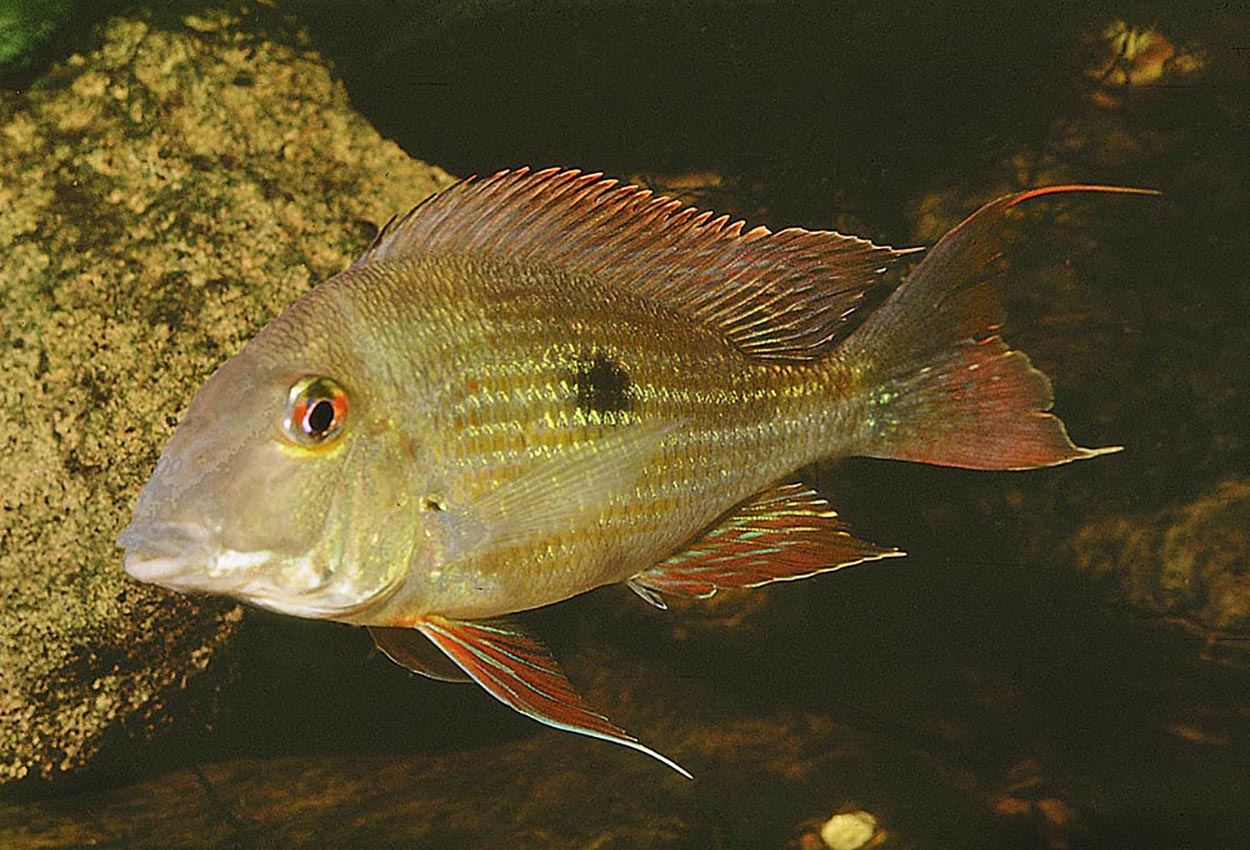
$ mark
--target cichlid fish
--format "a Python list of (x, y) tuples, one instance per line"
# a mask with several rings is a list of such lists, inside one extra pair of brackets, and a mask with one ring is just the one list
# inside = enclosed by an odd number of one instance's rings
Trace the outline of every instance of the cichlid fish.
[(1029, 199), (1065, 191), (1146, 192), (1099, 186), (1050, 186), (995, 200), (950, 231), (892, 292), (882, 274), (908, 252), (828, 231), (754, 229), (592, 173), (519, 170), (459, 183), (389, 223), (356, 263), (301, 298), (215, 373), (197, 393), (138, 499), (133, 521), (118, 537), (131, 577), (182, 591), (220, 592), (278, 612), (368, 626), (383, 653), (414, 672), (446, 680), (473, 680), (510, 707), (544, 723), (634, 747), (685, 773), (590, 707), (570, 685), (546, 647), (508, 616), (620, 581), (661, 609), (665, 593), (707, 597), (718, 589), (797, 579), (902, 552), (854, 538), (820, 495), (786, 477), (818, 459), (858, 455), (989, 470), (1045, 467), (1117, 450), (1077, 448), (1053, 414), (1050, 381), (1002, 340), (995, 231), (1009, 210)]

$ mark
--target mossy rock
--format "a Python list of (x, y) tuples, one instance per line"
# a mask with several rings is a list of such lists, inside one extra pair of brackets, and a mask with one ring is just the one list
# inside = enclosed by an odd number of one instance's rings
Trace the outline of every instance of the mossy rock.
[(0, 507), (0, 782), (32, 774), (48, 777), (85, 765), (109, 729), (147, 730), (189, 678), (205, 669), (242, 616), (230, 602), (194, 601), (137, 584), (125, 577), (113, 540), (195, 387), (284, 306), (353, 260), (384, 220), (452, 181), (445, 173), (412, 160), (351, 110), (342, 87), (301, 36), (258, 6), (243, 11), (189, 15), (172, 27), (137, 16), (112, 19), (98, 30), (93, 49), (69, 59), (25, 93), (0, 95), (0, 290), (7, 308), (0, 329), (0, 438), (8, 471)]

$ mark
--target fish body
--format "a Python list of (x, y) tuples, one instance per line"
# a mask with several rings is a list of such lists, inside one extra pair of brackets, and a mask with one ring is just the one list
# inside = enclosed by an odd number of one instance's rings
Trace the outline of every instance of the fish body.
[[(386, 626), (432, 613), (468, 618), (489, 617), (546, 605), (601, 585), (626, 581), (670, 554), (727, 510), (792, 471), (834, 450), (851, 454), (864, 421), (853, 374), (835, 360), (799, 364), (754, 362), (706, 326), (645, 298), (603, 286), (595, 278), (461, 257), (442, 257), (350, 273), (335, 294), (349, 299), (358, 291), (406, 307), (371, 340), (360, 361), (386, 365), (374, 403), (389, 411), (410, 452), (403, 463), (426, 471), (419, 496), (433, 507), (419, 512), (427, 542), (399, 592), (352, 620)], [(836, 385), (838, 402), (830, 405), (827, 388)]]
[(1106, 187), (1052, 187), (994, 201), (954, 230), (892, 292), (882, 273), (907, 253), (827, 231), (749, 229), (595, 175), (521, 170), (459, 184), (387, 226), (359, 261), (297, 302), (220, 369), (195, 396), (119, 540), (132, 576), (180, 590), (225, 593), (281, 612), (369, 626), (382, 651), (411, 670), (442, 679), (472, 678), (509, 706), (554, 726), (624, 743), (672, 764), (593, 710), (576, 694), (542, 644), (507, 615), (554, 603), (602, 585), (624, 582), (662, 608), (664, 594), (709, 595), (719, 588), (793, 579), (900, 552), (853, 538), (821, 497), (786, 477), (819, 458), (865, 455), (988, 469), (1029, 468), (1098, 455), (1073, 445), (1052, 414), (1049, 381), (996, 335), (1003, 313), (995, 282), (995, 228), (1011, 207), (1038, 194)]

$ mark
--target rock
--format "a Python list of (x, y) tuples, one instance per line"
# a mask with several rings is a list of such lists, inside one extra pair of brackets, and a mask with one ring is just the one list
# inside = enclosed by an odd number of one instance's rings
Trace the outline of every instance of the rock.
[(1148, 611), (1173, 615), (1206, 632), (1250, 636), (1250, 512), (1250, 480), (1233, 477), (1184, 506), (1144, 516), (1116, 516), (1087, 524), (1075, 536), (1071, 545), (1074, 564), (1083, 571), (1110, 582), (1124, 601)]
[[(403, 690), (425, 692), (427, 708), (447, 699), (447, 690), (461, 691), (486, 709), (479, 721), (509, 731), (492, 743), (470, 747), (428, 747), (402, 732), (363, 749), (306, 745), (293, 754), (271, 755), (255, 740), (244, 754), (178, 766), (159, 775), (85, 794), (57, 794), (16, 804), (0, 799), (0, 846), (30, 848), (261, 848), (506, 847), (518, 850), (583, 850), (594, 847), (669, 850), (697, 847), (782, 847), (795, 824), (818, 812), (811, 800), (858, 801), (894, 829), (917, 825), (917, 809), (936, 806), (958, 818), (977, 812), (978, 800), (908, 745), (814, 712), (781, 706), (742, 715), (732, 699), (733, 682), (685, 681), (607, 647), (575, 655), (570, 673), (598, 705), (610, 705), (614, 716), (693, 770), (694, 782), (635, 751), (537, 726), (468, 688), (409, 677)], [(910, 839), (884, 845), (905, 850), (921, 847), (990, 846), (992, 823), (976, 815), (962, 830), (968, 845)], [(362, 723), (377, 724), (377, 706), (362, 709)], [(432, 722), (428, 712), (410, 716), (408, 728)], [(457, 727), (472, 717), (451, 718)]]
[(834, 815), (821, 826), (820, 836), (828, 850), (860, 850), (869, 844), (877, 834), (879, 825), (876, 818), (869, 812), (862, 810), (855, 810)]
[(384, 221), (451, 180), (444, 172), (410, 159), (352, 112), (342, 87), (300, 38), (258, 6), (246, 13), (206, 13), (159, 26), (141, 17), (115, 18), (101, 28), (95, 48), (72, 57), (24, 94), (5, 93), (0, 100), (0, 288), (7, 314), (0, 331), (0, 439), (6, 462), (0, 534), (0, 783), (32, 773), (48, 777), (86, 764), (110, 727), (144, 730), (186, 681), (205, 668), (241, 618), (239, 608), (217, 600), (198, 602), (138, 585), (125, 577), (113, 540), (162, 446), (198, 384), (284, 306), (355, 258)]

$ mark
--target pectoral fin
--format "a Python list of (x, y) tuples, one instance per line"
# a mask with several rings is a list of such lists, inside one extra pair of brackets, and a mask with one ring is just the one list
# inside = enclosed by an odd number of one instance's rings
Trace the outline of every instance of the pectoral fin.
[(603, 437), (561, 447), (516, 478), (464, 505), (448, 505), (430, 519), (441, 524), (449, 563), (499, 547), (539, 540), (556, 533), (566, 532), (602, 510), (614, 493), (629, 492), (641, 474), (645, 464), (653, 458), (664, 437), (681, 425), (670, 421), (622, 425)]
[(574, 689), (545, 645), (510, 620), (464, 621), (429, 615), (415, 626), (477, 683), (497, 699), (517, 711), (554, 728), (575, 732), (630, 747), (653, 757), (690, 779), (690, 774), (670, 759), (640, 743), (637, 739), (592, 709)]
[(630, 587), (647, 589), (655, 593), (671, 592), (698, 597), (710, 597), (717, 589), (731, 587), (755, 587), (776, 581), (800, 579), (865, 561), (905, 554), (896, 549), (882, 547), (852, 537), (826, 501), (804, 484), (779, 484), (754, 496), (722, 518), (688, 548), (631, 578)]

